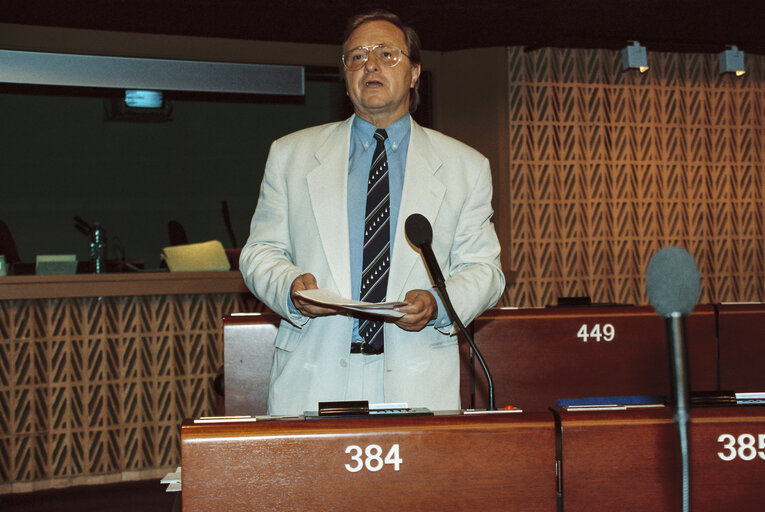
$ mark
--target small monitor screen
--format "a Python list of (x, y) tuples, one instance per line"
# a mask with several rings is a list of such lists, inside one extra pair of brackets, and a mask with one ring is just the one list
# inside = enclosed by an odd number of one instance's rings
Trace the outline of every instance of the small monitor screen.
[(139, 90), (125, 90), (125, 103), (128, 107), (135, 108), (161, 108), (163, 105), (163, 95), (161, 91)]

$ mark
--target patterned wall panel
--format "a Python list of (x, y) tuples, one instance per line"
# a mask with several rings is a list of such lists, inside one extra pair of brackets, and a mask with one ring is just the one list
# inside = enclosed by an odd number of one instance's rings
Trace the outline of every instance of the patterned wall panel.
[(498, 191), (510, 211), (511, 227), (510, 262), (518, 276), (502, 303), (533, 308), (555, 303), (560, 296), (590, 296), (596, 302), (648, 304), (643, 275), (652, 253), (669, 244), (685, 246), (697, 261), (702, 277), (701, 302), (765, 300), (765, 243), (763, 174), (765, 170), (765, 56), (746, 55), (747, 75), (741, 78), (718, 74), (716, 55), (649, 52), (648, 73), (622, 72), (618, 51), (545, 48), (529, 52), (508, 48), (510, 190)]
[(179, 463), (179, 425), (184, 418), (214, 414), (215, 395), (211, 384), (222, 362), (221, 320), (225, 314), (249, 310), (241, 294), (216, 294), (0, 301), (0, 492), (10, 492), (14, 483), (49, 481), (87, 483), (98, 475), (121, 474), (172, 467)]

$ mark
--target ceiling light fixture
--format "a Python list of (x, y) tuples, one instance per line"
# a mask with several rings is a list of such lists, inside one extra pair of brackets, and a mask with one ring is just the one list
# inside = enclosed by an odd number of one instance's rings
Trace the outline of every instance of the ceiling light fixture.
[(642, 73), (643, 73), (649, 69), (647, 61), (647, 55), (646, 48), (640, 45), (638, 41), (629, 41), (633, 44), (627, 46), (621, 50), (622, 58), (622, 70), (637, 69)]
[(719, 54), (719, 74), (733, 73), (737, 76), (743, 76), (746, 72), (744, 61), (744, 52), (738, 49), (736, 45), (729, 45), (727, 50), (724, 51)]

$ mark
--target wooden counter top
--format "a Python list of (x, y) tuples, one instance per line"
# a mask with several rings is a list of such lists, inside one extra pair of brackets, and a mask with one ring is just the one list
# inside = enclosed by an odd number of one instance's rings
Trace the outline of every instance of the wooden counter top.
[(160, 295), (236, 293), (249, 293), (239, 271), (217, 271), (215, 272), (163, 272), (84, 274), (5, 276), (0, 277), (0, 300), (117, 296)]

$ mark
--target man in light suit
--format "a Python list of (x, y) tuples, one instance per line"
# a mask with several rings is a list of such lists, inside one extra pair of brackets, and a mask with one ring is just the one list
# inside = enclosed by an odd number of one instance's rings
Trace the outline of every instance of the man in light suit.
[[(343, 47), (346, 88), (356, 114), (347, 120), (302, 130), (275, 141), (271, 147), (249, 238), (241, 253), (240, 266), (247, 285), (258, 298), (283, 318), (277, 335), (269, 393), (269, 414), (297, 414), (316, 409), (319, 401), (360, 400), (401, 403), (438, 410), (459, 410), (459, 355), (455, 330), (432, 284), (420, 254), (405, 238), (404, 222), (413, 212), (423, 214), (433, 226), (433, 248), (456, 312), (465, 324), (496, 302), (505, 286), (499, 263), (500, 248), (491, 219), (491, 176), (488, 161), (473, 149), (438, 132), (420, 127), (409, 117), (417, 102), (417, 85), (421, 69), (418, 35), (390, 12), (376, 11), (350, 19)], [(361, 338), (360, 318), (346, 310), (317, 303), (297, 295), (301, 291), (322, 288), (347, 298), (360, 299), (367, 188), (376, 141), (375, 129), (383, 129), (389, 181), (389, 231), (386, 300), (407, 302), (396, 309), (404, 316), (380, 324), (384, 343), (378, 350)]]

